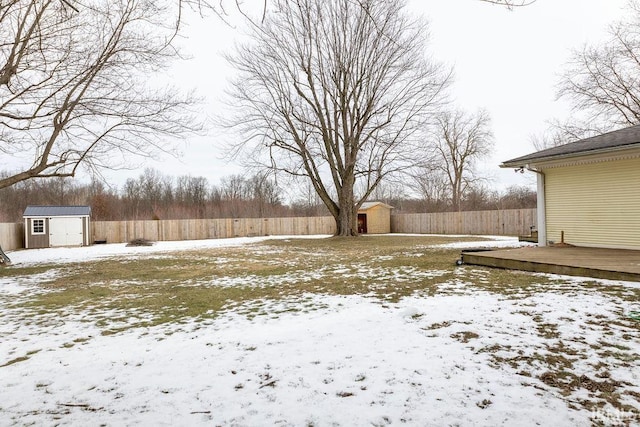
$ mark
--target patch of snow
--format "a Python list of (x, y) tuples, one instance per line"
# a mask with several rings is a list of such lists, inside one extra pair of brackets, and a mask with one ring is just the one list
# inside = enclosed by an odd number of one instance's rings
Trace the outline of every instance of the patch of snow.
[(327, 235), (313, 235), (309, 236), (269, 236), (217, 239), (155, 242), (152, 246), (134, 246), (128, 247), (126, 243), (116, 244), (93, 245), (86, 247), (70, 247), (35, 249), (13, 251), (9, 253), (13, 265), (22, 267), (52, 263), (72, 263), (83, 262), (112, 257), (124, 257), (131, 258), (153, 254), (161, 254), (165, 252), (186, 251), (226, 247), (242, 246), (277, 239), (305, 238), (314, 239), (331, 237)]
[(478, 236), (485, 238), (491, 239), (493, 240), (475, 241), (455, 242), (437, 245), (432, 246), (437, 248), (454, 249), (479, 248), (511, 248), (531, 246), (537, 246), (537, 244), (528, 242), (520, 242), (517, 237), (501, 236)]
[[(562, 283), (514, 298), (475, 289), (457, 280), (437, 285), (441, 293), (432, 296), (418, 295), (392, 303), (365, 296), (304, 295), (275, 301), (250, 301), (212, 319), (149, 327), (134, 327), (115, 334), (102, 334), (110, 328), (128, 326), (144, 319), (145, 314), (91, 307), (66, 309), (57, 314), (41, 315), (15, 303), (40, 290), (36, 283), (60, 272), (55, 270), (41, 275), (0, 279), (0, 411), (0, 424), (37, 425), (277, 425), (453, 425), (577, 426), (621, 415), (608, 405), (595, 414), (579, 407), (578, 400), (591, 398), (583, 387), (566, 395), (538, 379), (549, 366), (539, 362), (558, 346), (567, 350), (561, 354), (572, 364), (571, 372), (594, 379), (608, 365), (608, 375), (633, 394), (620, 394), (620, 402), (633, 409), (622, 415), (625, 422), (640, 422), (640, 366), (640, 333), (623, 322), (625, 300), (581, 285), (578, 278), (560, 278)], [(158, 243), (154, 246), (127, 248), (123, 245), (97, 245), (89, 248), (16, 251), (11, 256), (23, 265), (56, 262), (72, 263), (115, 256), (155, 256), (170, 251), (260, 243), (262, 238)], [(370, 268), (352, 271), (345, 266), (282, 276), (276, 280), (309, 280), (327, 274), (361, 274), (393, 282), (420, 271)], [(250, 318), (239, 314), (257, 308), (264, 314)], [(614, 355), (621, 352), (629, 356), (623, 364)], [(627, 282), (602, 283), (626, 288)], [(495, 243), (515, 243), (515, 239), (499, 239)], [(482, 270), (477, 272), (477, 281), (485, 280)], [(443, 272), (434, 271), (425, 273), (436, 277)], [(540, 276), (541, 281), (559, 276)]]
[(560, 280), (566, 283), (579, 285), (583, 284), (587, 282), (592, 282), (604, 285), (613, 286), (622, 286), (632, 288), (640, 288), (640, 282), (621, 281), (617, 280), (597, 279), (590, 277), (573, 276), (545, 273), (530, 273), (536, 276), (553, 280)]
[[(517, 342), (513, 332), (530, 328), (533, 322), (525, 316), (512, 313), (508, 304), (488, 295), (476, 297), (413, 298), (401, 303), (383, 306), (363, 297), (315, 297), (328, 309), (309, 313), (282, 313), (276, 318), (258, 318), (251, 320), (230, 313), (208, 323), (173, 330), (163, 327), (136, 329), (115, 335), (102, 336), (99, 330), (71, 321), (55, 325), (55, 334), (47, 333), (48, 327), (14, 330), (14, 336), (0, 344), (4, 348), (28, 338), (29, 359), (0, 368), (0, 410), (8, 421), (24, 424), (61, 422), (72, 425), (105, 424), (201, 425), (214, 424), (244, 425), (285, 424), (358, 425), (404, 423), (415, 425), (446, 425), (455, 422), (465, 425), (501, 425), (507, 420), (513, 425), (576, 425), (589, 423), (589, 413), (567, 409), (565, 400), (551, 391), (522, 385), (523, 377), (510, 370), (491, 367), (487, 354), (476, 350), (492, 343), (524, 346), (533, 344)], [(475, 331), (481, 336), (476, 343), (464, 343), (452, 338), (458, 331)], [(453, 325), (434, 331), (424, 327), (449, 320)]]

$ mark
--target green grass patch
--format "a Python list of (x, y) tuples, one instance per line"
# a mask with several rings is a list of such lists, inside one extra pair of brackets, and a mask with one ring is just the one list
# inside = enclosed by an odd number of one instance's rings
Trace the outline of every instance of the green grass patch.
[[(199, 322), (230, 311), (247, 317), (262, 316), (276, 317), (286, 312), (308, 312), (325, 308), (318, 295), (360, 295), (385, 305), (409, 296), (493, 294), (512, 301), (515, 313), (530, 317), (533, 325), (530, 331), (543, 343), (531, 352), (499, 344), (483, 343), (487, 338), (482, 331), (464, 328), (446, 333), (446, 328), (466, 322), (453, 318), (433, 323), (426, 313), (415, 314), (410, 320), (418, 324), (427, 337), (440, 334), (471, 348), (482, 346), (474, 352), (487, 354), (490, 365), (498, 369), (509, 367), (524, 377), (534, 379), (564, 395), (583, 389), (618, 408), (625, 408), (621, 394), (625, 386), (609, 376), (620, 367), (632, 369), (637, 363), (635, 347), (640, 329), (640, 323), (628, 316), (640, 300), (640, 289), (608, 282), (566, 280), (530, 273), (470, 266), (455, 266), (461, 250), (436, 247), (442, 244), (481, 239), (425, 236), (367, 236), (358, 238), (302, 239), (272, 240), (248, 246), (151, 254), (128, 258), (114, 258), (78, 263), (0, 269), (0, 275), (40, 289), (2, 297), (0, 303), (14, 322), (35, 323), (52, 329), (69, 318), (98, 326), (98, 334), (109, 335), (140, 327), (166, 325), (165, 335), (183, 328), (199, 328)], [(557, 320), (544, 319), (539, 299), (527, 299), (533, 296), (575, 295), (598, 293), (617, 301), (620, 313), (592, 314), (571, 307)], [(562, 337), (562, 324), (583, 322), (585, 328), (602, 332), (603, 337), (599, 342), (589, 345), (575, 337)], [(598, 356), (599, 363), (591, 373), (576, 372), (575, 362), (587, 357), (584, 348)], [(83, 345), (94, 335), (93, 331), (62, 344), (65, 349)], [(30, 353), (8, 360), (3, 367), (28, 360)], [(486, 399), (475, 404), (484, 409), (492, 404)], [(263, 386), (274, 386), (272, 380), (265, 379)], [(610, 337), (616, 332), (623, 342)]]
[(45, 273), (51, 270), (52, 266), (50, 265), (32, 266), (29, 267), (13, 266), (1, 267), (0, 270), (0, 278), (9, 278), (35, 275)]
[[(38, 284), (45, 291), (22, 300), (20, 306), (30, 314), (63, 316), (70, 312), (84, 312), (104, 330), (113, 332), (137, 326), (147, 326), (215, 317), (228, 309), (251, 316), (290, 311), (307, 311), (316, 308), (313, 301), (303, 301), (311, 295), (364, 295), (385, 302), (394, 302), (411, 295), (432, 295), (440, 293), (485, 291), (502, 294), (509, 298), (518, 298), (567, 286), (562, 280), (556, 282), (528, 273), (466, 266), (457, 268), (454, 261), (460, 257), (460, 249), (443, 249), (434, 246), (452, 242), (481, 240), (475, 237), (470, 238), (421, 236), (368, 236), (357, 238), (346, 238), (270, 240), (257, 245), (155, 254), (144, 257), (103, 259), (75, 264), (53, 265), (34, 268), (13, 268), (0, 271), (14, 277), (45, 273), (52, 268), (57, 272), (45, 278)], [(626, 291), (621, 296), (640, 299), (639, 290)], [(601, 292), (609, 290), (594, 283), (588, 285)]]

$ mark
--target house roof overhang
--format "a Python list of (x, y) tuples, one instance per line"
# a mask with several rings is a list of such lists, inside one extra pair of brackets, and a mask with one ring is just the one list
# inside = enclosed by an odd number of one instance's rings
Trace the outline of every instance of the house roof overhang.
[(532, 153), (503, 162), (499, 167), (506, 168), (534, 168), (541, 165), (558, 164), (580, 159), (592, 159), (590, 160), (613, 158), (619, 155), (624, 155), (633, 153), (640, 150), (640, 125), (638, 125), (589, 138)]

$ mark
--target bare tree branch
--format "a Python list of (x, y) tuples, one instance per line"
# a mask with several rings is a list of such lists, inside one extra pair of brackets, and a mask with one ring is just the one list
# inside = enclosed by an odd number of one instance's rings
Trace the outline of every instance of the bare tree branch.
[[(307, 178), (336, 221), (339, 235), (357, 235), (355, 212), (385, 176), (410, 165), (421, 131), (441, 101), (451, 73), (425, 58), (425, 24), (408, 18), (403, 10), (404, 2), (392, 0), (273, 0), (274, 13), (267, 14), (263, 25), (252, 27), (252, 42), (242, 46), (228, 59), (240, 74), (234, 82), (231, 101), (237, 115), (224, 123), (244, 133), (245, 140), (232, 147), (232, 153), (261, 162), (264, 167), (296, 176)], [(355, 195), (355, 185), (363, 192)]]
[(528, 6), (536, 2), (538, 0), (478, 0), (480, 1), (493, 4), (504, 6), (511, 10), (514, 8)]
[[(433, 154), (428, 155), (424, 161), (421, 174), (426, 176), (425, 172), (430, 172), (437, 186), (431, 188), (441, 192), (443, 187), (447, 187), (454, 209), (460, 210), (463, 197), (469, 188), (484, 179), (475, 173), (475, 163), (489, 154), (493, 146), (493, 135), (490, 129), (490, 117), (486, 111), (480, 110), (473, 115), (461, 110), (445, 111), (439, 114), (432, 132), (433, 148)], [(424, 179), (420, 178), (423, 188), (427, 188)]]
[(0, 189), (35, 177), (74, 176), (81, 165), (91, 168), (116, 166), (134, 155), (150, 155), (159, 150), (171, 150), (168, 138), (195, 132), (200, 129), (189, 110), (196, 100), (190, 95), (147, 83), (150, 77), (167, 66), (179, 54), (170, 44), (178, 27), (165, 23), (168, 16), (178, 16), (184, 2), (140, 0), (90, 0), (79, 2), (68, 0), (15, 0), (0, 7), (0, 83), (0, 157), (6, 159), (30, 158), (30, 164), (0, 178)]
[(559, 97), (567, 99), (571, 102), (574, 114), (591, 127), (596, 123), (596, 128), (610, 130), (615, 127), (635, 125), (640, 123), (640, 41), (640, 3), (636, 0), (628, 4), (629, 13), (625, 19), (612, 25), (609, 31), (610, 39), (600, 45), (591, 45), (573, 53), (559, 84)]
[(599, 135), (605, 133), (610, 130), (610, 126), (603, 126), (603, 122), (593, 121), (586, 123), (576, 117), (573, 117), (565, 121), (561, 121), (556, 119), (548, 121), (548, 127), (545, 131), (538, 135), (531, 135), (529, 139), (533, 146), (537, 150), (541, 150), (565, 144), (593, 136)]

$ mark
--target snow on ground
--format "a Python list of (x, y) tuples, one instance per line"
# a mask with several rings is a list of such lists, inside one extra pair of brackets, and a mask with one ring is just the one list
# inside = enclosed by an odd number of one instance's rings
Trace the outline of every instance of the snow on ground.
[(308, 236), (269, 236), (198, 240), (174, 241), (163, 241), (155, 242), (150, 246), (128, 246), (124, 243), (116, 244), (93, 245), (88, 247), (68, 247), (22, 250), (14, 251), (7, 253), (13, 265), (27, 266), (48, 263), (72, 263), (83, 262), (112, 257), (128, 257), (147, 256), (151, 254), (160, 254), (164, 252), (169, 252), (193, 250), (226, 247), (232, 247), (258, 243), (272, 239), (326, 238), (331, 236), (325, 235), (312, 235)]
[[(76, 321), (40, 328), (37, 346), (44, 347), (28, 361), (3, 369), (0, 405), (6, 421), (50, 424), (58, 417), (66, 424), (89, 425), (98, 421), (111, 425), (139, 424), (152, 425), (192, 425), (210, 423), (236, 425), (333, 425), (382, 425), (405, 422), (414, 425), (446, 425), (455, 421), (463, 425), (501, 425), (507, 420), (513, 425), (575, 425), (588, 423), (588, 414), (568, 410), (560, 396), (519, 385), (523, 381), (516, 373), (489, 367), (486, 354), (476, 354), (470, 346), (449, 338), (455, 328), (431, 333), (420, 326), (455, 319), (469, 321), (471, 313), (484, 320), (470, 329), (480, 330), (482, 325), (499, 320), (502, 326), (492, 333), (504, 334), (510, 326), (527, 327), (527, 321), (508, 311), (501, 313), (501, 304), (488, 298), (437, 298), (384, 307), (358, 297), (342, 298), (321, 298), (331, 309), (303, 315), (288, 314), (278, 318), (249, 321), (242, 317), (226, 316), (208, 325), (193, 325), (187, 332), (160, 328), (102, 337), (96, 329), (79, 334)], [(36, 339), (17, 332), (10, 342)], [(416, 313), (428, 315), (428, 320), (413, 321)], [(481, 409), (482, 402), (489, 402), (487, 409)], [(509, 342), (509, 335), (500, 340)], [(85, 342), (71, 343), (92, 337)]]
[[(26, 266), (47, 263), (73, 263), (90, 261), (103, 258), (116, 257), (127, 257), (146, 256), (150, 254), (159, 254), (167, 252), (238, 246), (260, 243), (266, 240), (279, 239), (328, 238), (330, 235), (311, 235), (309, 236), (270, 236), (178, 241), (162, 241), (156, 242), (151, 246), (128, 246), (124, 243), (116, 244), (93, 245), (88, 247), (68, 247), (24, 250), (12, 251), (7, 253), (14, 265)], [(458, 242), (437, 246), (444, 248), (486, 247), (513, 247), (522, 245), (527, 243), (518, 242), (517, 238), (501, 236), (477, 236), (493, 240), (472, 242)], [(455, 236), (433, 235), (434, 236), (451, 237)]]
[[(590, 413), (574, 403), (584, 395), (568, 396), (540, 381), (534, 366), (526, 376), (519, 367), (498, 360), (548, 355), (550, 341), (539, 333), (540, 322), (557, 326), (568, 348), (583, 351), (604, 338), (614, 343), (625, 334), (638, 333), (615, 323), (622, 314), (619, 299), (576, 286), (569, 292), (551, 291), (521, 298), (511, 298), (450, 283), (448, 292), (437, 296), (414, 296), (392, 304), (361, 296), (305, 295), (305, 306), (320, 307), (316, 310), (284, 312), (291, 307), (285, 302), (269, 302), (273, 316), (259, 316), (251, 319), (231, 313), (210, 320), (133, 329), (105, 336), (86, 312), (56, 318), (34, 314), (27, 322), (14, 304), (34, 289), (38, 276), (25, 280), (1, 279), (0, 283), (0, 402), (0, 425), (249, 425), (383, 425), (565, 426), (588, 425), (595, 420), (614, 426), (619, 412)], [(14, 263), (76, 262), (105, 257), (190, 249), (225, 243), (235, 245), (262, 241), (252, 238), (221, 241), (161, 242), (152, 247), (127, 248), (123, 245), (94, 246), (75, 251), (52, 249), (11, 253)], [(636, 356), (627, 367), (611, 371), (612, 379), (630, 384), (635, 393), (640, 393), (640, 363)], [(573, 360), (574, 371), (594, 377), (599, 359), (595, 353), (590, 358)], [(638, 410), (623, 413), (621, 420), (631, 425), (640, 421), (639, 403), (628, 397), (625, 402)], [(639, 354), (640, 344), (629, 352)], [(606, 332), (600, 323), (610, 323)], [(593, 318), (606, 320), (594, 324)]]
[(434, 247), (450, 249), (480, 248), (509, 248), (531, 246), (536, 246), (538, 245), (528, 242), (520, 242), (517, 238), (506, 236), (478, 236), (493, 240), (469, 241), (455, 242), (438, 245), (436, 245)]

